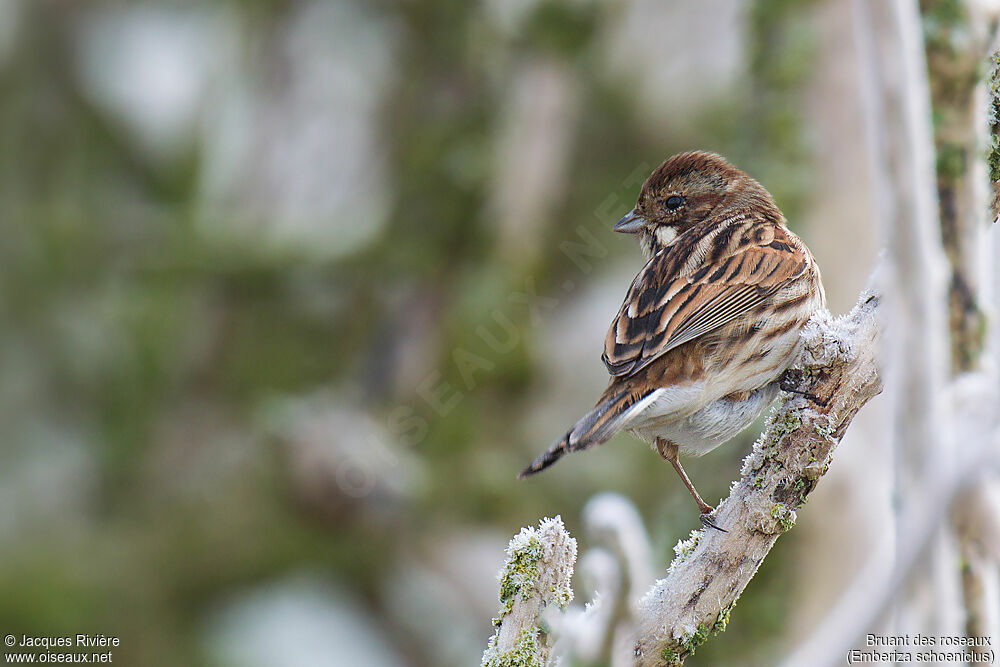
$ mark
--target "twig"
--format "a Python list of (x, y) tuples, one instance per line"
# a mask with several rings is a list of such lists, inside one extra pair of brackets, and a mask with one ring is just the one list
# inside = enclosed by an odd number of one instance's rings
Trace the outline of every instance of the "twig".
[(543, 667), (547, 663), (550, 647), (542, 616), (548, 607), (564, 607), (572, 598), (571, 580), (577, 553), (576, 541), (567, 533), (560, 516), (551, 519), (547, 518), (541, 520), (538, 528), (525, 527), (510, 542), (507, 549), (508, 558), (500, 574), (500, 615), (494, 622), (497, 628), (489, 642), (482, 659), (482, 667)]

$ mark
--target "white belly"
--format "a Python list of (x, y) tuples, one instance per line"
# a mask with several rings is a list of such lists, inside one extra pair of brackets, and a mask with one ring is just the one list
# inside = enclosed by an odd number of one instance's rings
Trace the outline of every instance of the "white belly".
[(712, 402), (684, 417), (657, 410), (656, 402), (652, 402), (645, 410), (630, 419), (626, 430), (648, 443), (653, 443), (657, 437), (663, 438), (679, 446), (681, 453), (697, 456), (707, 453), (730, 439), (750, 425), (776, 397), (780, 383), (776, 381), (752, 392), (746, 401), (733, 401), (722, 398)]

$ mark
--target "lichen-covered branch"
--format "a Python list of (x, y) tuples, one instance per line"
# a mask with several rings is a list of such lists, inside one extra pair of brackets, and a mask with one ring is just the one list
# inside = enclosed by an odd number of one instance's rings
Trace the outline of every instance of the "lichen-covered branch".
[[(981, 97), (977, 89), (981, 82), (982, 62), (987, 53), (986, 20), (976, 14), (972, 3), (957, 3), (950, 0), (920, 0), (926, 40), (928, 72), (935, 123), (936, 167), (940, 208), (941, 239), (951, 270), (949, 290), (949, 330), (952, 354), (952, 373), (956, 374), (990, 366), (986, 347), (988, 323), (981, 304), (988, 303), (990, 271), (996, 268), (982, 249), (987, 243), (986, 201), (979, 181), (982, 177), (980, 145), (989, 144), (991, 153), (989, 161), (995, 167), (996, 137), (984, 138), (986, 128), (981, 126)], [(989, 619), (997, 615), (984, 591), (992, 587), (997, 566), (979, 551), (974, 531), (957, 530), (958, 547), (963, 565), (961, 582), (967, 636), (971, 639), (992, 636)], [(956, 515), (960, 520), (981, 511), (971, 499), (975, 495), (969, 492), (956, 502)], [(992, 71), (988, 108), (990, 131), (996, 131), (996, 72)], [(994, 167), (990, 176), (995, 189), (998, 176)]]
[(548, 607), (563, 608), (572, 598), (571, 580), (577, 554), (576, 540), (567, 532), (560, 517), (542, 519), (538, 528), (525, 527), (510, 542), (507, 549), (507, 559), (500, 573), (500, 615), (493, 621), (496, 627), (482, 658), (482, 667), (544, 667), (547, 663), (550, 647), (542, 615)]
[(977, 128), (976, 87), (980, 80), (986, 46), (985, 21), (975, 16), (970, 4), (951, 0), (920, 0), (925, 40), (929, 85), (934, 116), (934, 137), (941, 240), (949, 265), (950, 275), (948, 290), (952, 372), (972, 371), (979, 359), (985, 342), (985, 316), (980, 303), (980, 285), (981, 273), (978, 260), (983, 228), (982, 202), (974, 194), (981, 191), (976, 182), (981, 176), (976, 167), (979, 158), (979, 135)]
[(989, 129), (987, 162), (992, 189), (991, 208), (992, 218), (995, 223), (1000, 217), (1000, 48), (992, 53), (989, 64), (989, 75), (987, 80), (988, 94), (988, 115)]
[(788, 377), (792, 392), (770, 415), (764, 432), (744, 462), (741, 479), (734, 483), (729, 497), (717, 509), (716, 522), (728, 532), (705, 530), (695, 532), (690, 540), (678, 545), (678, 555), (665, 578), (657, 582), (641, 601), (635, 650), (637, 666), (681, 664), (710, 634), (725, 629), (730, 611), (778, 537), (794, 525), (797, 511), (827, 469), (834, 450), (859, 409), (882, 390), (876, 358), (878, 296), (866, 291), (850, 314), (833, 320), (827, 312), (815, 316), (803, 332), (804, 352)]

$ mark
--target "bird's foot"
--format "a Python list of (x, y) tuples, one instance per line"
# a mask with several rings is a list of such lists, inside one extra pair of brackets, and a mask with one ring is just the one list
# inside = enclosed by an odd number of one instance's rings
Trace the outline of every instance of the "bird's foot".
[(821, 399), (817, 396), (807, 391), (803, 391), (798, 388), (802, 380), (802, 372), (797, 369), (788, 369), (780, 380), (779, 387), (782, 391), (795, 394), (800, 395), (816, 403), (821, 403)]
[(714, 513), (715, 509), (710, 506), (706, 505), (699, 517), (701, 522), (706, 528), (710, 528), (722, 532), (729, 532), (725, 529), (720, 527), (715, 521)]

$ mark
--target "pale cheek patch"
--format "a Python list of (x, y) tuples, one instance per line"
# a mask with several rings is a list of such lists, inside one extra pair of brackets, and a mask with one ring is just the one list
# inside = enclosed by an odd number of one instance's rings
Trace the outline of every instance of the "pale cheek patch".
[(676, 239), (677, 233), (673, 227), (660, 225), (662, 226), (657, 227), (655, 231), (658, 243), (662, 246), (668, 245)]

